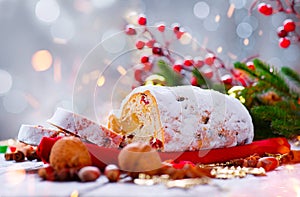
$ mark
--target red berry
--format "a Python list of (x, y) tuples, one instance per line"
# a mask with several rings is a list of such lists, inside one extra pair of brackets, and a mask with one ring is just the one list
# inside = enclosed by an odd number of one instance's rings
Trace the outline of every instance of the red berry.
[(281, 26), (277, 28), (277, 33), (278, 37), (286, 37), (288, 34), (286, 30), (285, 30), (283, 26)]
[(194, 63), (195, 67), (199, 68), (203, 66), (204, 65), (204, 61), (199, 57), (195, 57), (194, 59)]
[(145, 46), (145, 42), (141, 41), (137, 41), (136, 43), (136, 47), (137, 49), (141, 49)]
[(174, 64), (176, 65), (173, 65), (173, 70), (176, 72), (180, 73), (182, 69), (182, 65), (178, 64)]
[(161, 47), (157, 44), (155, 44), (152, 49), (152, 53), (156, 55), (163, 55), (163, 52)]
[(190, 83), (191, 81), (191, 85), (196, 86), (198, 85), (198, 82), (196, 77), (194, 76), (192, 76)]
[(205, 60), (205, 64), (206, 64), (210, 66), (214, 63), (215, 57), (213, 54), (207, 54)]
[(129, 35), (135, 35), (136, 33), (136, 31), (133, 25), (129, 24), (130, 25), (126, 25), (125, 30), (126, 34)]
[(144, 65), (143, 69), (146, 71), (150, 71), (152, 69), (153, 65), (153, 64), (149, 62), (145, 62), (147, 63), (144, 63)]
[(150, 48), (154, 47), (153, 46), (156, 42), (156, 40), (152, 39), (153, 40), (148, 40), (150, 41), (146, 42), (146, 46)]
[(286, 32), (291, 32), (295, 30), (296, 28), (295, 22), (294, 21), (290, 19), (286, 19), (283, 23), (283, 27)]
[(253, 62), (247, 62), (246, 64), (249, 69), (251, 70), (255, 70), (255, 66), (254, 66)]
[(176, 31), (176, 35), (177, 39), (180, 39), (185, 32), (184, 31), (181, 27), (177, 33)]
[(210, 69), (206, 69), (203, 74), (204, 74), (205, 77), (209, 79), (213, 77), (213, 71)]
[(146, 16), (142, 14), (141, 14), (138, 19), (138, 24), (141, 25), (146, 25), (147, 21)]
[(285, 37), (284, 38), (280, 38), (279, 41), (279, 46), (282, 48), (288, 48), (289, 47), (291, 43), (289, 38)]
[(136, 81), (142, 82), (142, 78), (143, 70), (139, 69), (136, 69), (134, 72), (134, 76)]
[(186, 57), (183, 64), (186, 66), (192, 66), (194, 63), (193, 59), (191, 58), (193, 57)]
[(159, 24), (157, 27), (158, 31), (163, 32), (165, 31), (165, 24), (161, 23), (163, 24)]
[(173, 25), (172, 23), (172, 28), (174, 33), (177, 33), (180, 29), (180, 25), (178, 23), (174, 23)]
[(271, 15), (273, 13), (273, 9), (271, 5), (269, 4), (264, 3), (260, 3), (258, 6), (258, 11), (262, 14), (266, 15), (267, 16)]
[(227, 74), (221, 77), (221, 81), (225, 84), (231, 84), (233, 80), (231, 76)]
[(142, 62), (140, 63), (145, 63), (149, 62), (149, 57), (147, 56), (142, 56), (140, 61)]

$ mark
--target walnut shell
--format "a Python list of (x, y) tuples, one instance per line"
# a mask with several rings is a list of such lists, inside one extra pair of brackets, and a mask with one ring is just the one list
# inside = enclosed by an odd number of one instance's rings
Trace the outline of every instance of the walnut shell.
[(57, 141), (53, 146), (50, 153), (50, 164), (54, 169), (59, 171), (60, 170), (67, 168), (81, 168), (85, 166), (89, 166), (93, 164), (92, 163), (90, 155), (87, 148), (79, 138), (75, 137), (71, 136), (73, 137), (65, 137)]
[(120, 152), (118, 156), (118, 161), (120, 169), (124, 171), (131, 172), (144, 172), (156, 170), (162, 167), (162, 163), (161, 159), (157, 151), (150, 146), (151, 145), (140, 143), (131, 143), (123, 148)]

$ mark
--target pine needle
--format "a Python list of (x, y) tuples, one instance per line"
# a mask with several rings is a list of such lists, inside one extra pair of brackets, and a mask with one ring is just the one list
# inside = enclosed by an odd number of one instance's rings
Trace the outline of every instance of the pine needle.
[(300, 75), (295, 71), (288, 67), (282, 67), (281, 69), (282, 73), (292, 81), (299, 87), (300, 85)]

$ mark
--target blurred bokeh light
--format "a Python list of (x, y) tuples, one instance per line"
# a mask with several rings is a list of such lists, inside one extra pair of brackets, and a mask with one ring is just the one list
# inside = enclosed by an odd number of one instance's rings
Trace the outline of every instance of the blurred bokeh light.
[[(82, 84), (89, 84), (96, 80), (95, 86), (103, 86), (107, 80), (107, 76), (102, 76), (100, 72), (112, 61), (114, 54), (125, 50), (126, 43), (124, 34), (119, 34), (128, 22), (136, 22), (137, 15), (142, 12), (147, 16), (148, 24), (153, 25), (159, 22), (163, 22), (168, 26), (176, 22), (180, 24), (189, 32), (181, 40), (181, 44), (187, 46), (191, 43), (191, 37), (195, 38), (201, 45), (213, 51), (227, 64), (244, 59), (250, 56), (257, 55), (263, 60), (277, 66), (289, 66), (299, 71), (300, 53), (299, 43), (293, 44), (287, 49), (278, 48), (278, 39), (276, 35), (276, 29), (287, 16), (283, 14), (276, 14), (270, 17), (266, 17), (254, 11), (250, 16), (249, 11), (252, 1), (240, 0), (219, 1), (199, 0), (182, 1), (178, 0), (128, 0), (124, 1), (110, 0), (68, 0), (64, 1), (44, 0), (21, 1), (17, 0), (0, 0), (0, 22), (1, 26), (0, 37), (1, 46), (0, 51), (0, 140), (16, 137), (21, 124), (34, 124), (47, 125), (46, 120), (51, 117), (57, 107), (64, 107), (72, 110), (74, 91), (81, 90), (82, 86), (74, 87), (78, 72), (90, 51), (102, 41), (106, 56), (102, 54), (96, 54), (101, 61), (90, 62), (95, 69), (88, 70), (80, 79)], [(117, 71), (122, 75), (126, 74), (126, 70), (120, 65)], [(80, 110), (87, 106), (87, 102), (80, 103)], [(113, 36), (117, 38), (104, 42)], [(86, 96), (83, 92), (82, 97)]]

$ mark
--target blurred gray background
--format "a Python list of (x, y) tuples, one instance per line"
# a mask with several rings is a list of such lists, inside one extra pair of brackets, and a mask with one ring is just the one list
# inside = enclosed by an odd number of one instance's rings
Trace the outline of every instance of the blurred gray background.
[[(217, 1), (193, 0), (184, 1), (179, 0), (62, 0), (0, 0), (0, 126), (0, 140), (11, 138), (16, 138), (21, 124), (34, 124), (47, 125), (45, 121), (50, 118), (57, 107), (62, 107), (72, 110), (73, 104), (73, 90), (77, 74), (84, 59), (91, 50), (104, 39), (117, 32), (122, 31), (127, 23), (134, 16), (140, 13), (146, 14), (149, 26), (163, 20), (168, 26), (177, 21), (202, 45), (212, 50), (227, 64), (231, 64), (236, 61), (242, 60), (247, 57), (258, 54), (261, 59), (275, 66), (289, 66), (300, 72), (300, 46), (299, 42), (291, 45), (288, 49), (282, 49), (278, 47), (278, 38), (276, 34), (276, 30), (288, 16), (280, 13), (267, 17), (260, 14), (255, 11), (250, 16), (248, 12), (252, 1), (240, 0)], [(99, 63), (100, 67), (105, 65)]]

